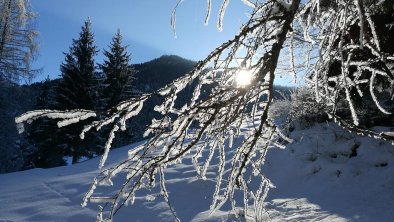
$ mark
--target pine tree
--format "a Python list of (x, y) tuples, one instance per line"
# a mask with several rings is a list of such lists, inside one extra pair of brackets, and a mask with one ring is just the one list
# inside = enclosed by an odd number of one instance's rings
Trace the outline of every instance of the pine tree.
[[(74, 39), (71, 47), (69, 53), (66, 54), (65, 61), (60, 67), (62, 79), (56, 89), (56, 109), (62, 110), (79, 109), (86, 109), (95, 110), (96, 107), (97, 82), (96, 78), (94, 56), (97, 55), (98, 50), (94, 43), (94, 35), (91, 29), (91, 23), (89, 19), (85, 21), (78, 39)], [(97, 153), (96, 143), (94, 137), (85, 139), (83, 141), (78, 137), (83, 127), (83, 121), (81, 123), (61, 129), (65, 135), (61, 147), (65, 150), (65, 154), (73, 157), (72, 163), (76, 163), (82, 156), (90, 157)]]
[[(101, 96), (99, 108), (103, 116), (107, 116), (111, 111), (110, 109), (114, 107), (122, 101), (136, 96), (135, 89), (132, 83), (134, 72), (130, 64), (131, 55), (127, 51), (127, 46), (122, 46), (122, 35), (119, 29), (113, 37), (108, 50), (104, 50), (103, 54), (106, 57), (103, 63), (99, 65), (103, 75), (104, 76), (101, 89)], [(134, 132), (129, 130), (121, 133), (114, 142), (114, 146), (122, 146), (131, 142)]]
[(80, 34), (79, 39), (74, 40), (69, 52), (66, 54), (65, 61), (60, 67), (62, 79), (57, 89), (58, 98), (57, 99), (58, 105), (60, 109), (89, 109), (94, 110), (95, 106), (95, 100), (97, 85), (96, 87), (94, 57), (98, 53), (97, 46), (94, 45), (94, 35), (91, 29), (91, 23), (89, 18), (85, 23)]
[(121, 101), (134, 95), (131, 85), (133, 71), (129, 63), (131, 55), (127, 53), (127, 46), (122, 46), (122, 36), (119, 29), (109, 45), (109, 51), (105, 50), (103, 54), (105, 55), (106, 59), (103, 64), (99, 65), (105, 77), (103, 84), (103, 94), (102, 96), (104, 105), (103, 106), (104, 109), (107, 110), (116, 105)]

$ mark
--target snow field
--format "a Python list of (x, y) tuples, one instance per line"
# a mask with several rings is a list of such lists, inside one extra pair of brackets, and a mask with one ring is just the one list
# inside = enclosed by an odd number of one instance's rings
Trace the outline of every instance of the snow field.
[[(263, 170), (275, 187), (271, 189), (265, 204), (265, 219), (274, 221), (392, 221), (394, 214), (394, 146), (386, 142), (353, 135), (332, 124), (320, 124), (308, 129), (296, 130), (291, 133), (294, 143), (288, 145), (286, 149), (270, 148)], [(84, 194), (88, 189), (93, 179), (98, 173), (99, 157), (76, 165), (47, 169), (37, 169), (8, 174), (0, 175), (0, 221), (95, 221), (99, 203), (90, 203), (84, 208), (80, 206)], [(171, 203), (181, 221), (253, 221), (253, 209), (249, 209), (249, 215), (244, 215), (242, 207), (242, 199), (236, 202), (241, 206), (234, 212), (229, 211), (230, 207), (226, 205), (220, 210), (213, 212), (209, 211), (214, 190), (218, 160), (214, 158), (208, 170), (206, 180), (199, 179), (192, 165), (192, 152), (180, 164), (174, 165), (166, 170), (166, 179)], [(134, 205), (122, 208), (115, 216), (114, 221), (175, 221), (159, 190), (143, 190), (137, 194)], [(127, 150), (138, 145), (138, 143), (111, 151), (106, 166), (108, 167), (127, 157)], [(100, 187), (95, 195), (106, 195), (114, 190), (112, 187)], [(115, 186), (123, 180), (119, 174), (114, 180)], [(239, 145), (239, 141), (235, 140), (234, 146)]]

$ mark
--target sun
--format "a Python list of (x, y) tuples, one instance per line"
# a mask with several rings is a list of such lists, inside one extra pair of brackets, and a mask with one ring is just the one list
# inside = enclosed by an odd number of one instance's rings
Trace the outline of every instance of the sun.
[(235, 81), (238, 87), (245, 87), (251, 84), (252, 79), (253, 75), (252, 76), (252, 71), (247, 69), (240, 69), (237, 73), (235, 79)]

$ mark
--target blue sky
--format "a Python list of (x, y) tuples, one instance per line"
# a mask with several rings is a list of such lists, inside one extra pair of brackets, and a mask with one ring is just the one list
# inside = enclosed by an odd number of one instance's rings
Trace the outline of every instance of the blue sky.
[(223, 31), (219, 32), (216, 27), (217, 18), (221, 0), (213, 0), (213, 5), (211, 19), (208, 26), (204, 26), (204, 19), (206, 11), (206, 0), (185, 0), (177, 10), (177, 38), (174, 37), (170, 24), (170, 19), (172, 10), (178, 0), (31, 0), (33, 9), (38, 15), (36, 27), (40, 34), (39, 40), (40, 46), (39, 54), (33, 65), (36, 68), (43, 68), (42, 74), (36, 77), (34, 81), (40, 81), (48, 76), (55, 79), (60, 75), (59, 68), (64, 59), (63, 51), (67, 53), (73, 38), (78, 38), (83, 22), (89, 17), (91, 18), (93, 31), (95, 35), (96, 44), (100, 50), (95, 62), (102, 62), (102, 50), (106, 48), (117, 29), (120, 29), (124, 37), (124, 43), (129, 45), (129, 51), (132, 55), (132, 63), (139, 63), (148, 61), (165, 54), (174, 54), (197, 61), (202, 59), (217, 46), (231, 38), (238, 32), (239, 28), (247, 19), (246, 14), (248, 7), (243, 4), (241, 0), (231, 0), (226, 12)]

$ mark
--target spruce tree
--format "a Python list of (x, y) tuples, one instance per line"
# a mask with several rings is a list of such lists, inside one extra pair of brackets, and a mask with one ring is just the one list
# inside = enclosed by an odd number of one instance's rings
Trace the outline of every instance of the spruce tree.
[(133, 71), (129, 63), (131, 56), (127, 52), (127, 46), (122, 46), (122, 36), (119, 29), (112, 39), (112, 41), (109, 46), (109, 50), (104, 50), (104, 55), (106, 58), (103, 63), (104, 64), (99, 65), (105, 77), (103, 84), (102, 101), (104, 110), (107, 110), (116, 105), (121, 101), (134, 95), (132, 88), (130, 84), (132, 79)]
[[(57, 96), (56, 101), (57, 109), (61, 110), (84, 109), (95, 110), (97, 95), (97, 83), (94, 58), (98, 51), (94, 43), (94, 35), (91, 29), (91, 23), (89, 19), (85, 21), (78, 39), (73, 39), (73, 42), (69, 52), (65, 54), (65, 60), (60, 69), (61, 71), (61, 80), (56, 89)], [(72, 164), (76, 163), (81, 157), (91, 157), (98, 151), (94, 136), (82, 140), (78, 137), (83, 128), (84, 122), (83, 122), (61, 129), (65, 135), (60, 147), (65, 150), (65, 155), (72, 156)]]
[(85, 21), (85, 22), (80, 33), (79, 39), (73, 39), (73, 43), (70, 49), (69, 53), (65, 54), (65, 60), (60, 69), (62, 78), (57, 88), (58, 95), (57, 102), (60, 109), (87, 109), (94, 110), (96, 91), (95, 67), (94, 56), (96, 56), (98, 51), (94, 43), (94, 35), (91, 29), (91, 23), (89, 19)]
[[(115, 107), (120, 102), (129, 98), (136, 96), (135, 90), (132, 84), (133, 74), (134, 72), (130, 64), (131, 55), (127, 51), (127, 46), (122, 44), (122, 36), (119, 29), (116, 34), (113, 36), (112, 41), (108, 47), (109, 49), (103, 52), (105, 58), (103, 63), (99, 65), (103, 78), (101, 90), (101, 96), (99, 108), (102, 116), (106, 116), (111, 113), (111, 108)], [(114, 146), (122, 146), (131, 142), (131, 138), (134, 136), (130, 129), (119, 133), (117, 139), (113, 142)]]

